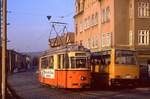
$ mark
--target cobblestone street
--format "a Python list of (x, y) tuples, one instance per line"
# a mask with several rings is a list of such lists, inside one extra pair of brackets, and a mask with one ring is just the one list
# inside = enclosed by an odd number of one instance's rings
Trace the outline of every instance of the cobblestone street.
[(114, 91), (110, 90), (104, 91), (105, 90), (97, 91), (92, 90), (88, 91), (74, 91), (61, 89), (57, 89), (51, 88), (47, 86), (43, 86), (38, 82), (37, 77), (35, 72), (24, 72), (22, 73), (17, 73), (11, 76), (9, 76), (9, 80), (8, 80), (10, 84), (16, 91), (18, 95), (24, 99), (150, 99), (150, 88), (143, 88), (129, 89), (125, 89)]

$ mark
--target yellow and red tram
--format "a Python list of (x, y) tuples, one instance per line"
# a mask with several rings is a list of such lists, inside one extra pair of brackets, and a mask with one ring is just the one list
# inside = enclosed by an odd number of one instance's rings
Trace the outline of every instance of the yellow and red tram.
[(56, 48), (42, 55), (39, 60), (40, 64), (39, 65), (39, 72), (40, 70), (39, 77), (39, 81), (44, 84), (59, 88), (89, 88), (91, 84), (91, 77), (90, 64), (89, 60), (90, 54), (89, 50), (88, 50), (81, 46), (70, 46), (66, 48)]

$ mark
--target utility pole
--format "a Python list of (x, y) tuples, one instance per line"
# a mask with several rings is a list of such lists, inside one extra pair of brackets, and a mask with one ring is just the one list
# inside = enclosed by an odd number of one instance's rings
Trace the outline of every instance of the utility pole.
[(7, 90), (6, 83), (7, 83), (6, 78), (6, 67), (7, 67), (6, 63), (7, 49), (7, 43), (6, 45), (7, 37), (7, 0), (2, 0), (2, 32), (1, 36), (3, 37), (1, 37), (2, 43), (2, 99), (6, 99), (6, 90), (7, 92), (6, 88)]
[[(1, 16), (2, 4), (1, 0), (0, 1), (0, 35), (1, 35)], [(1, 36), (0, 36), (0, 40), (1, 40)], [(1, 42), (0, 45), (1, 47)]]
[[(1, 48), (1, 25), (2, 25), (1, 21), (2, 17), (1, 19), (2, 15), (1, 17), (2, 9), (2, 0), (0, 0), (0, 58), (2, 56), (1, 51), (2, 53)], [(1, 89), (2, 79), (2, 63), (1, 65), (2, 61), (0, 59), (0, 88)], [(3, 92), (0, 90), (0, 94)], [(1, 98), (2, 95), (1, 94), (0, 97)]]

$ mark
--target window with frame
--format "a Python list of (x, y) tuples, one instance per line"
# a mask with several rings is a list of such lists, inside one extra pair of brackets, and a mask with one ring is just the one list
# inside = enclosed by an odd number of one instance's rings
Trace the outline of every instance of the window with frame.
[(84, 2), (80, 2), (80, 12), (84, 10)]
[(88, 48), (91, 48), (91, 39), (89, 37), (88, 42)]
[(78, 24), (75, 24), (75, 30), (77, 36), (78, 33)]
[(49, 58), (49, 68), (52, 69), (54, 68), (54, 58), (55, 57), (51, 56)]
[(94, 14), (92, 14), (91, 25), (92, 26), (94, 26)]
[(61, 55), (58, 55), (57, 64), (58, 62), (58, 67), (60, 70), (61, 66), (61, 62), (60, 64), (61, 59)]
[(110, 8), (108, 6), (106, 9), (106, 13), (105, 18), (106, 16), (106, 21), (109, 21), (110, 19)]
[(76, 7), (76, 15), (78, 12), (78, 5), (77, 1), (75, 5)]
[(84, 31), (83, 30), (83, 24), (81, 20), (80, 25), (80, 32)]
[(87, 28), (90, 28), (90, 15), (88, 18), (88, 24)]
[(64, 65), (64, 54), (59, 54), (58, 57), (58, 67), (59, 69), (63, 69)]
[(94, 25), (97, 25), (98, 23), (98, 12), (96, 12), (95, 15), (94, 21)]
[(95, 47), (98, 47), (98, 36), (96, 36), (95, 39)]
[(97, 48), (98, 46), (98, 37), (96, 36), (94, 36), (91, 41), (92, 42), (91, 45), (92, 43), (91, 47), (93, 48)]
[(136, 53), (132, 51), (118, 50), (116, 50), (115, 53), (115, 63), (118, 64), (131, 65), (135, 65), (136, 63)]
[(149, 45), (150, 37), (149, 39), (150, 33), (149, 34), (150, 31), (148, 30), (139, 30), (138, 33), (138, 44), (141, 45)]
[(102, 47), (110, 47), (112, 42), (111, 43), (112, 39), (112, 33), (102, 33), (101, 41), (102, 39), (101, 44), (102, 42)]
[(87, 68), (88, 67), (87, 62), (87, 58), (85, 57), (72, 57), (70, 58), (71, 64), (71, 68)]
[(150, 16), (150, 3), (144, 2), (138, 2), (138, 17), (141, 18), (149, 18)]
[(85, 19), (84, 22), (84, 29), (87, 29), (87, 19)]
[(110, 7), (108, 7), (102, 10), (102, 23), (104, 23), (109, 22), (110, 18)]
[(49, 63), (49, 61), (47, 57), (43, 58), (41, 60), (41, 67), (42, 69), (46, 69), (48, 67)]

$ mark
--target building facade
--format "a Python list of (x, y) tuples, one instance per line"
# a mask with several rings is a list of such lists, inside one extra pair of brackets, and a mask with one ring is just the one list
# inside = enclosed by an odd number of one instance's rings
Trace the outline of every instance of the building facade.
[(123, 48), (136, 50), (138, 53), (138, 59), (140, 63), (140, 64), (145, 65), (150, 58), (150, 0), (76, 0), (76, 13), (74, 17), (75, 21), (75, 30), (76, 28), (75, 40), (77, 44), (81, 44), (86, 47), (90, 49), (91, 49), (92, 52), (96, 52), (112, 48)]
[(7, 50), (7, 71), (11, 73), (15, 72), (15, 70), (19, 71), (24, 70), (24, 71), (28, 69), (28, 67), (30, 64), (31, 60), (29, 55), (27, 55), (17, 52), (13, 50)]

